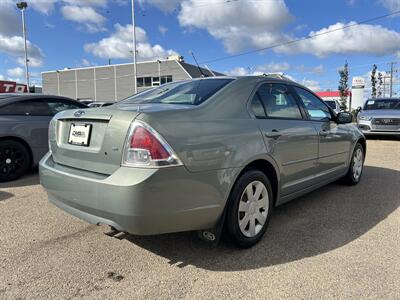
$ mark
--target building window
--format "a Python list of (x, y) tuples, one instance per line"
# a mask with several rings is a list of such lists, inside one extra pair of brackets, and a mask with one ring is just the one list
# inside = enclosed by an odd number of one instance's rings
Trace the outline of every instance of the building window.
[(167, 76), (155, 77), (138, 77), (137, 80), (137, 87), (152, 87), (159, 86), (162, 84), (168, 83), (173, 81), (172, 75), (165, 75)]
[(160, 77), (153, 77), (152, 80), (152, 84), (153, 88), (155, 86), (159, 86), (160, 84)]
[(144, 78), (143, 77), (139, 77), (138, 79), (137, 77), (137, 87), (144, 87)]
[(167, 76), (162, 76), (161, 79), (161, 84), (165, 84), (166, 83), (174, 81), (172, 79), (172, 75), (165, 75)]
[(151, 87), (152, 85), (152, 78), (150, 77), (144, 77), (144, 86), (147, 87)]

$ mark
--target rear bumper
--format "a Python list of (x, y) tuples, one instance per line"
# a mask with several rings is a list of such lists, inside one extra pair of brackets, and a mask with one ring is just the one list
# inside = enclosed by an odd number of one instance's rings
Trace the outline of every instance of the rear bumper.
[(176, 167), (159, 169), (121, 168), (109, 176), (74, 169), (55, 164), (49, 153), (40, 161), (39, 170), (41, 183), (48, 193), (49, 201), (68, 213), (93, 224), (105, 224), (110, 225), (121, 231), (139, 235), (148, 235), (184, 231), (204, 229), (213, 227), (222, 213), (224, 205), (223, 194), (218, 186), (217, 174), (194, 174), (187, 171), (185, 167)]

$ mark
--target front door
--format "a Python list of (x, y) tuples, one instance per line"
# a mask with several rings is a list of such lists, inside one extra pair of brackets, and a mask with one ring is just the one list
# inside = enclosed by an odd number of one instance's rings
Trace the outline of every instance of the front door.
[(314, 175), (318, 156), (318, 137), (317, 132), (311, 122), (305, 119), (294, 96), (286, 85), (273, 83), (265, 83), (258, 88), (252, 99), (252, 110), (257, 119), (260, 130), (262, 131), (268, 154), (276, 161), (280, 169), (281, 179), (281, 196), (286, 196), (303, 189), (307, 188), (315, 183)]
[(351, 134), (345, 124), (340, 125), (335, 122), (332, 114), (327, 105), (320, 99), (309, 91), (299, 87), (293, 87), (302, 103), (319, 136), (319, 145), (317, 170), (317, 174), (320, 179), (324, 180), (336, 175), (340, 175), (347, 166), (347, 162), (350, 150), (352, 138)]

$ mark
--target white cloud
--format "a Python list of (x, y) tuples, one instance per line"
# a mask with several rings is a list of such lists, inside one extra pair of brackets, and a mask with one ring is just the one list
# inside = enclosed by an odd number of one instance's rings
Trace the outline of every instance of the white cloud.
[(278, 63), (273, 62), (266, 64), (257, 66), (252, 68), (237, 67), (229, 71), (224, 72), (228, 75), (236, 76), (259, 75), (273, 73), (282, 73), (287, 70), (290, 69), (290, 64), (286, 62)]
[(31, 5), (36, 10), (44, 14), (48, 14), (52, 12), (54, 9), (54, 4), (58, 1), (56, 0), (32, 0), (28, 2), (28, 7)]
[[(281, 52), (289, 54), (300, 53), (307, 53), (322, 57), (332, 54), (364, 54), (381, 55), (392, 54), (399, 49), (400, 39), (400, 33), (386, 28), (379, 25), (371, 25), (361, 24), (354, 26), (357, 23), (353, 22), (345, 24), (340, 22), (315, 32), (310, 32), (309, 36), (322, 34), (329, 31), (336, 30), (336, 31), (309, 39), (276, 48), (276, 52)], [(352, 27), (341, 29), (342, 27), (352, 25)]]
[(307, 74), (320, 74), (325, 72), (324, 66), (322, 64), (314, 67), (307, 67), (303, 64), (299, 65), (298, 64), (295, 68), (296, 71), (300, 73)]
[[(32, 67), (39, 67), (43, 65), (43, 60), (42, 58), (28, 57), (29, 61), (29, 66)], [(24, 57), (20, 57), (15, 61), (21, 66), (25, 66), (25, 59)]]
[(20, 67), (14, 67), (16, 68), (8, 69), (7, 71), (7, 75), (11, 77), (22, 77), (24, 74), (24, 69), (23, 69)]
[(319, 74), (324, 72), (324, 67), (323, 65), (319, 65), (313, 68), (312, 69), (312, 73), (314, 73)]
[(62, 0), (66, 3), (73, 6), (89, 6), (106, 7), (107, 5), (107, 0)]
[(281, 34), (282, 27), (292, 20), (291, 16), (284, 0), (266, 1), (248, 1), (232, 2), (220, 4), (216, 3), (205, 5), (203, 0), (187, 0), (181, 3), (181, 10), (178, 17), (181, 26), (192, 28), (197, 28), (206, 30), (215, 38), (222, 41), (225, 47), (229, 53), (235, 53), (247, 48), (260, 48), (269, 46), (278, 42), (282, 39)]
[(379, 2), (388, 10), (391, 12), (395, 12), (400, 10), (400, 1), (398, 0), (380, 0)]
[(271, 63), (264, 65), (259, 66), (255, 69), (263, 73), (276, 73), (283, 72), (289, 69), (290, 68), (290, 64), (286, 62), (280, 63), (271, 62)]
[[(132, 25), (129, 24), (125, 26), (119, 24), (115, 24), (115, 31), (108, 37), (101, 40), (96, 43), (85, 44), (84, 47), (85, 51), (91, 53), (96, 56), (101, 58), (126, 59), (132, 58)], [(164, 58), (170, 55), (176, 55), (176, 52), (172, 50), (166, 50), (161, 46), (157, 44), (152, 46), (149, 42), (147, 35), (144, 29), (136, 27), (137, 50), (138, 54), (138, 60), (150, 60)]]
[(158, 29), (161, 34), (161, 35), (165, 36), (166, 32), (167, 34), (168, 29), (167, 27), (160, 25), (159, 24)]
[(13, 2), (8, 0), (0, 0), (0, 34), (7, 35), (12, 35), (21, 34), (22, 29), (21, 22), (21, 18)]
[[(23, 57), (24, 55), (24, 41), (22, 37), (18, 36), (13, 36), (9, 37), (0, 34), (0, 53), (4, 53), (13, 56), (19, 57), (17, 60), (23, 59), (21, 60), (24, 61)], [(32, 63), (31, 66), (38, 66), (42, 64), (43, 56), (41, 49), (27, 40), (28, 52), (28, 57)]]
[(66, 5), (61, 8), (61, 12), (64, 18), (68, 20), (76, 22), (84, 26), (87, 31), (91, 32), (95, 32), (107, 30), (103, 26), (106, 20), (107, 19), (98, 13), (91, 7), (87, 6), (82, 6), (84, 7), (78, 6)]
[(253, 75), (252, 69), (248, 68), (240, 67), (236, 67), (228, 71), (223, 72), (229, 76), (244, 76)]
[(308, 88), (313, 91), (317, 91), (321, 90), (320, 83), (317, 81), (308, 79), (304, 79), (306, 80), (303, 80), (302, 84)]
[(154, 6), (163, 11), (168, 13), (174, 11), (182, 1), (183, 0), (139, 0), (139, 3), (143, 9), (145, 3), (147, 3), (150, 5)]
[(86, 59), (82, 59), (82, 65), (85, 67), (87, 67), (91, 65), (89, 61)]

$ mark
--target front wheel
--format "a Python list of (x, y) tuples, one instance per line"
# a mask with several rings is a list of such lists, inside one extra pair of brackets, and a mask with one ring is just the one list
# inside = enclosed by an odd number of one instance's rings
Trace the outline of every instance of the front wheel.
[(262, 172), (258, 170), (251, 170), (244, 173), (237, 181), (231, 193), (228, 204), (226, 223), (228, 234), (233, 242), (240, 247), (245, 248), (251, 247), (261, 239), (265, 232), (269, 222), (273, 206), (273, 196), (271, 184), (267, 176)]
[(356, 185), (360, 181), (363, 170), (364, 160), (365, 155), (364, 150), (364, 149), (360, 143), (357, 143), (353, 152), (348, 171), (344, 178), (343, 179), (346, 184), (351, 185)]

